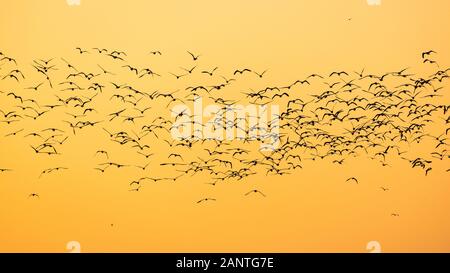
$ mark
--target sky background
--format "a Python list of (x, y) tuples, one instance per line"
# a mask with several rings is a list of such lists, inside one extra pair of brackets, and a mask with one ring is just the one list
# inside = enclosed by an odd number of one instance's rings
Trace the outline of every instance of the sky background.
[[(304, 168), (289, 176), (272, 178), (260, 173), (245, 183), (212, 187), (205, 185), (206, 179), (200, 176), (172, 184), (155, 184), (136, 194), (128, 191), (131, 173), (111, 173), (101, 176), (92, 169), (95, 151), (103, 145), (106, 136), (84, 134), (67, 145), (65, 161), (33, 157), (28, 146), (19, 140), (0, 138), (0, 166), (22, 171), (0, 174), (0, 252), (66, 252), (66, 242), (79, 241), (84, 252), (365, 252), (368, 241), (379, 241), (384, 252), (450, 252), (449, 175), (443, 162), (436, 162), (432, 172), (426, 179), (422, 171), (414, 170), (404, 160), (392, 160), (389, 169), (364, 158), (350, 159), (342, 166), (318, 162), (306, 162)], [(237, 68), (249, 66), (261, 71), (269, 69), (265, 80), (272, 85), (288, 82), (312, 73), (328, 73), (334, 70), (360, 71), (364, 68), (371, 73), (380, 73), (410, 67), (415, 72), (427, 73), (429, 69), (421, 64), (421, 52), (432, 49), (438, 52), (436, 59), (446, 68), (450, 60), (450, 0), (383, 0), (381, 6), (369, 6), (365, 0), (223, 1), (156, 1), (140, 0), (130, 1), (82, 0), (80, 6), (70, 6), (63, 0), (31, 1), (22, 0), (2, 1), (0, 16), (0, 50), (15, 58), (21, 66), (29, 64), (36, 58), (76, 58), (75, 47), (102, 47), (126, 51), (134, 63), (153, 66), (165, 73), (190, 63), (186, 50), (202, 54), (201, 64), (205, 67), (220, 66), (221, 72), (229, 74)], [(65, 174), (38, 179), (39, 172), (53, 164), (71, 164), (75, 162)], [(256, 186), (267, 193), (267, 198), (244, 198), (242, 194)], [(199, 207), (195, 202), (206, 195), (215, 197), (221, 201)], [(152, 59), (147, 53), (153, 50), (162, 50), (164, 58)], [(361, 181), (359, 185), (344, 183), (349, 176), (356, 176)], [(26, 197), (32, 192), (40, 192), (40, 200), (31, 200)], [(390, 187), (390, 192), (379, 191), (380, 186)], [(4, 135), (10, 131), (0, 126), (0, 133)], [(399, 213), (401, 217), (390, 217), (393, 212)], [(447, 94), (443, 99), (448, 105), (449, 98)], [(0, 84), (0, 91), (9, 88)], [(0, 100), (1, 107), (9, 102)]]

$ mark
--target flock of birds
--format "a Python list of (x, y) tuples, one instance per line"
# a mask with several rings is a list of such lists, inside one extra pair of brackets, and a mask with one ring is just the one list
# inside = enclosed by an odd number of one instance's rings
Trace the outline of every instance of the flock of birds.
[[(208, 175), (211, 186), (231, 181), (238, 181), (260, 173), (270, 176), (287, 176), (302, 168), (305, 161), (327, 160), (333, 164), (343, 165), (351, 157), (366, 156), (385, 167), (390, 166), (389, 160), (398, 157), (408, 162), (412, 168), (422, 169), (425, 176), (433, 171), (433, 161), (449, 159), (447, 136), (450, 131), (449, 105), (443, 104), (441, 99), (450, 69), (441, 69), (435, 58), (438, 54), (432, 50), (421, 53), (423, 65), (435, 71), (429, 75), (416, 75), (407, 68), (377, 75), (359, 71), (334, 71), (326, 74), (312, 74), (283, 85), (274, 85), (256, 89), (240, 90), (235, 88), (236, 84), (250, 79), (262, 82), (269, 72), (242, 67), (224, 74), (219, 67), (202, 67), (202, 55), (186, 52), (189, 66), (180, 68), (178, 72), (163, 72), (150, 68), (137, 67), (127, 60), (127, 52), (100, 48), (85, 49), (76, 47), (72, 61), (65, 58), (35, 59), (29, 67), (32, 71), (26, 73), (15, 58), (0, 52), (0, 96), (2, 101), (9, 103), (9, 109), (4, 102), (0, 107), (0, 129), (7, 132), (3, 138), (22, 138), (34, 156), (63, 156), (63, 147), (85, 130), (91, 130), (106, 140), (102, 145), (114, 145), (130, 152), (144, 164), (140, 165), (110, 160), (121, 156), (111, 154), (111, 150), (101, 146), (94, 154), (101, 162), (91, 168), (101, 174), (114, 169), (136, 168), (143, 174), (130, 182), (128, 191), (139, 192), (146, 183), (168, 181), (175, 182), (199, 174)], [(200, 97), (220, 106), (219, 114), (228, 113), (238, 102), (262, 106), (279, 105), (280, 114), (263, 125), (248, 127), (248, 118), (237, 118), (233, 121), (217, 118), (213, 120), (215, 128), (242, 130), (247, 136), (232, 140), (200, 137), (194, 131), (190, 137), (174, 139), (170, 133), (179, 118), (188, 118), (187, 123), (195, 123), (187, 112), (172, 112), (170, 106), (192, 103)], [(168, 77), (178, 84), (178, 89), (170, 91), (150, 87), (155, 78)], [(432, 147), (426, 156), (415, 157), (410, 145), (429, 141)], [(51, 118), (59, 120), (50, 127), (31, 130), (23, 123), (44, 121)], [(40, 177), (70, 169), (69, 167), (54, 166), (42, 171)], [(279, 145), (268, 152), (259, 149), (261, 143), (270, 144), (279, 141)], [(266, 193), (258, 189), (252, 189), (242, 195), (266, 197)], [(188, 80), (195, 75), (215, 84), (192, 83)], [(148, 58), (164, 58), (164, 52), (151, 50)], [(195, 202), (202, 203), (217, 201), (213, 197), (205, 197)], [(105, 102), (116, 110), (107, 113), (104, 108)], [(360, 183), (357, 177), (350, 177), (346, 183)], [(154, 147), (164, 147), (165, 152), (154, 153)], [(90, 63), (89, 68), (82, 67), (77, 62)], [(33, 192), (28, 198), (39, 198), (39, 193)], [(0, 173), (15, 171), (0, 167)], [(155, 173), (166, 173), (164, 177), (154, 176)], [(4, 90), (5, 83), (12, 87)], [(166, 109), (165, 115), (160, 109)]]

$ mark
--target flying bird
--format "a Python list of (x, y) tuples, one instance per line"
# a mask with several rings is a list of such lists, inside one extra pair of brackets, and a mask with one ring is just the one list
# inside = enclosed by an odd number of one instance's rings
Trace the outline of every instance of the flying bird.
[(193, 61), (197, 61), (198, 59), (201, 55), (196, 55), (188, 51), (187, 51), (190, 56), (192, 57)]
[(349, 178), (345, 181), (348, 182), (356, 182), (354, 183), (359, 184), (359, 182), (357, 178), (353, 177)]

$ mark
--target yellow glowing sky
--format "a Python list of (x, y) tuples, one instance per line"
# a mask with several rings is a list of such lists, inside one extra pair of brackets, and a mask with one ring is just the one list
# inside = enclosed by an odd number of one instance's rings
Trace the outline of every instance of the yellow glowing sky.
[[(324, 162), (306, 162), (303, 169), (285, 177), (267, 177), (263, 172), (246, 180), (212, 187), (204, 183), (209, 181), (201, 175), (183, 179), (180, 183), (155, 183), (138, 193), (128, 192), (128, 184), (137, 174), (129, 172), (109, 172), (102, 176), (91, 169), (100, 161), (94, 155), (96, 150), (106, 146), (116, 158), (138, 164), (144, 163), (105, 144), (105, 136), (86, 133), (72, 139), (64, 149), (64, 158), (35, 157), (21, 138), (3, 138), (11, 129), (1, 124), (0, 129), (0, 168), (14, 168), (14, 172), (0, 174), (0, 252), (66, 252), (66, 242), (79, 241), (84, 252), (365, 252), (368, 241), (379, 241), (384, 252), (450, 252), (449, 184), (448, 161), (436, 161), (431, 174), (426, 178), (422, 171), (414, 170), (403, 160), (390, 161), (391, 167), (386, 168), (366, 158), (350, 159), (342, 166)], [(449, 0), (383, 0), (381, 6), (369, 6), (365, 0), (217, 1), (198, 0), (186, 1), (126, 1), (82, 0), (80, 6), (68, 6), (64, 0), (33, 1), (3, 1), (0, 13), (0, 50), (17, 59), (19, 65), (27, 66), (36, 58), (64, 57), (74, 61), (77, 57), (74, 47), (102, 47), (127, 51), (130, 60), (142, 67), (150, 65), (165, 74), (192, 63), (185, 50), (201, 53), (201, 67), (220, 66), (221, 73), (230, 75), (234, 69), (249, 66), (261, 71), (269, 68), (265, 84), (274, 85), (292, 81), (310, 74), (341, 70), (355, 71), (364, 68), (374, 74), (410, 67), (416, 72), (428, 73), (421, 63), (420, 52), (431, 49), (438, 51), (437, 60), (446, 68), (450, 62)], [(70, 170), (38, 179), (39, 173), (44, 169), (58, 164), (71, 166)], [(267, 198), (243, 197), (244, 193), (256, 187), (265, 191)], [(194, 203), (205, 196), (214, 196), (219, 201), (203, 206)], [(163, 58), (151, 58), (147, 53), (153, 50), (162, 50)], [(349, 176), (358, 176), (360, 185), (344, 183)], [(32, 192), (39, 192), (42, 198), (35, 200), (26, 198)], [(178, 88), (175, 81), (162, 82), (174, 90)], [(390, 187), (390, 192), (379, 191), (380, 186)], [(0, 81), (0, 90), (11, 88)], [(0, 109), (11, 102), (0, 100)], [(155, 153), (164, 152), (163, 147), (155, 147)], [(441, 103), (450, 103), (448, 94)], [(395, 212), (401, 215), (397, 218), (390, 215)]]

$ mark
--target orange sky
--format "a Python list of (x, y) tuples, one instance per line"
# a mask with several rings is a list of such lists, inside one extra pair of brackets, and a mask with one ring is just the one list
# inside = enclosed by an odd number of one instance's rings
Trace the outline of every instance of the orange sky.
[[(154, 183), (139, 192), (130, 192), (128, 185), (139, 173), (135, 171), (113, 171), (101, 175), (92, 169), (100, 160), (94, 156), (96, 150), (106, 148), (119, 160), (136, 164), (145, 164), (144, 160), (107, 144), (105, 135), (90, 131), (71, 139), (64, 149), (64, 157), (36, 157), (22, 137), (14, 138), (2, 137), (14, 129), (1, 124), (0, 129), (0, 168), (12, 168), (13, 172), (0, 173), (0, 252), (66, 252), (67, 241), (79, 241), (83, 252), (365, 252), (369, 241), (379, 241), (383, 252), (450, 252), (449, 184), (448, 161), (435, 161), (432, 174), (426, 177), (403, 160), (393, 158), (388, 169), (364, 157), (351, 159), (338, 166), (329, 162), (305, 162), (303, 168), (288, 176), (271, 178), (260, 172), (243, 182), (234, 182), (211, 187), (206, 176), (187, 177), (176, 183)], [(130, 62), (140, 67), (149, 66), (164, 74), (192, 65), (186, 50), (201, 53), (200, 65), (204, 68), (220, 66), (220, 73), (230, 75), (234, 69), (248, 66), (260, 71), (269, 70), (263, 84), (251, 78), (236, 90), (236, 94), (251, 87), (283, 84), (313, 73), (328, 73), (334, 70), (359, 71), (364, 68), (371, 73), (381, 73), (411, 67), (412, 71), (426, 75), (431, 70), (421, 64), (421, 51), (432, 49), (438, 52), (437, 58), (443, 67), (448, 67), (450, 59), (449, 0), (383, 0), (381, 6), (369, 6), (365, 0), (215, 1), (153, 1), (141, 0), (131, 1), (81, 0), (81, 6), (68, 6), (65, 0), (31, 1), (4, 1), (0, 14), (0, 51), (14, 57), (23, 69), (32, 72), (32, 59), (63, 58), (76, 61), (80, 67), (90, 67), (87, 59), (79, 60), (74, 48), (79, 46), (84, 48), (101, 47), (127, 51)], [(58, 165), (70, 166), (69, 170), (39, 178), (41, 170)], [(267, 194), (267, 198), (247, 197), (243, 194), (254, 188), (259, 188)], [(157, 84), (176, 91), (179, 81), (160, 79)], [(199, 206), (196, 201), (206, 196), (213, 196), (219, 201)], [(13, 107), (14, 102), (0, 95), (0, 109)], [(166, 175), (165, 171), (151, 167), (147, 175)], [(147, 53), (153, 50), (162, 50), (163, 58), (153, 58)], [(361, 184), (355, 185), (344, 182), (350, 176), (358, 177)], [(424, 147), (411, 146), (419, 154), (430, 149), (430, 143)], [(40, 128), (51, 126), (58, 116), (39, 124)], [(152, 151), (158, 154), (167, 152), (166, 147), (158, 146)], [(13, 88), (4, 81), (0, 81), (0, 91)], [(42, 197), (34, 200), (26, 197), (34, 191)], [(101, 107), (113, 109), (112, 102), (104, 101)], [(34, 130), (36, 126), (30, 122), (25, 129)], [(380, 186), (391, 188), (389, 192), (379, 191)], [(446, 94), (441, 103), (448, 103), (450, 97)], [(50, 94), (43, 93), (44, 98), (53, 98)], [(390, 215), (395, 212), (401, 215), (397, 218)], [(145, 89), (159, 88), (150, 84)], [(0, 76), (6, 71), (0, 66)]]

